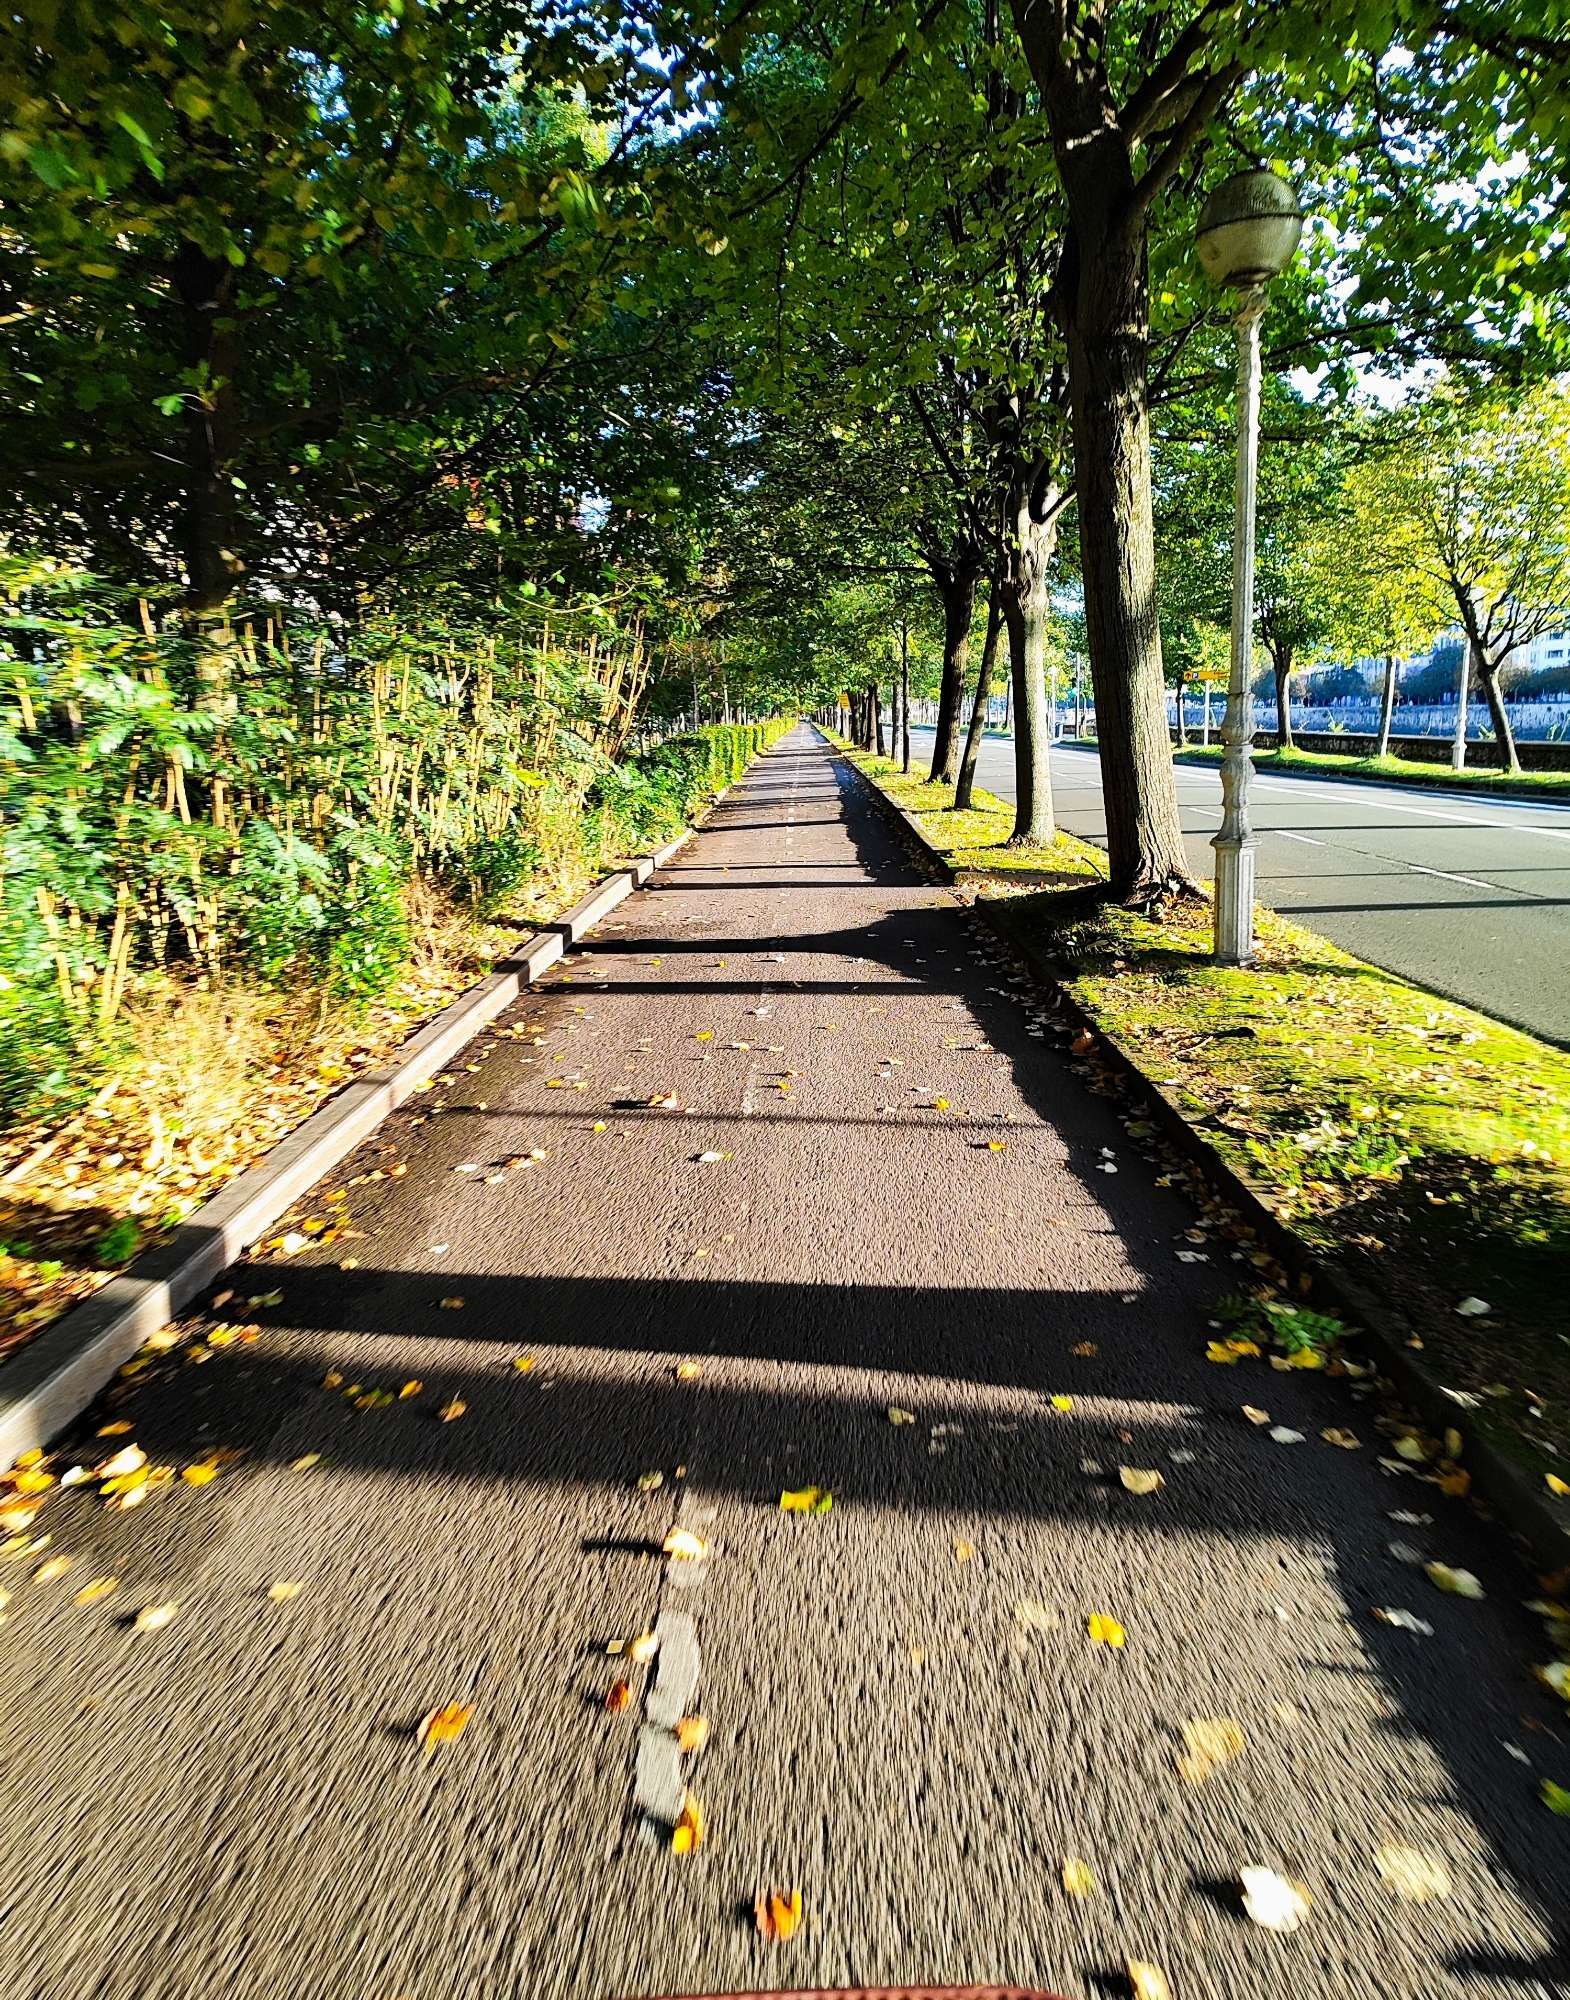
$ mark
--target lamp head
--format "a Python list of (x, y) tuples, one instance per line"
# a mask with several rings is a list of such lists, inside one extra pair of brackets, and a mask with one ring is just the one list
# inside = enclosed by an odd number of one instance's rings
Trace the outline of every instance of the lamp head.
[(1215, 284), (1230, 289), (1249, 289), (1263, 285), (1289, 265), (1302, 235), (1303, 213), (1296, 192), (1276, 174), (1264, 169), (1252, 169), (1230, 176), (1215, 187), (1205, 201), (1195, 231), (1201, 265)]

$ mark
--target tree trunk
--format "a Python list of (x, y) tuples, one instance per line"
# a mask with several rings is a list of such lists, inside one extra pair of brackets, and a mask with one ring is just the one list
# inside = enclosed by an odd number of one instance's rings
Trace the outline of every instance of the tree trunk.
[(1137, 202), (1130, 147), (1111, 110), (1101, 37), (1087, 20), (1072, 36), (1060, 32), (1059, 11), (1032, 0), (1013, 0), (1013, 15), (1045, 108), (1071, 222), (1057, 285), (1066, 340), (1085, 611), (1105, 797), (1111, 889), (1125, 900), (1144, 903), (1171, 886), (1192, 887), (1181, 831), (1167, 722), (1157, 609), (1148, 399), (1149, 318), (1146, 220)]
[(1385, 667), (1382, 696), (1380, 730), (1375, 756), (1382, 759), (1389, 756), (1396, 688), (1396, 655), (1388, 652), (1385, 657)]
[(1178, 747), (1186, 748), (1188, 743), (1184, 707), (1184, 701), (1186, 678), (1184, 671), (1179, 668), (1176, 684), (1176, 731)]
[(1015, 720), (1016, 817), (1010, 844), (1051, 843), (1056, 835), (1051, 788), (1045, 666), (1049, 601), (1048, 570), (1056, 538), (1055, 526), (1032, 519), (1028, 495), (1020, 494), (1013, 503), (1013, 518), (1000, 591), (1002, 619), (1008, 633)]
[(867, 695), (872, 721), (872, 727), (869, 737), (869, 747), (880, 757), (885, 757), (887, 753), (881, 688), (875, 683), (868, 685)]
[[(1290, 751), (1295, 748), (1292, 725), (1290, 687), (1291, 667), (1290, 656), (1283, 661), (1273, 662), (1273, 669), (1278, 720), (1277, 735), (1277, 752)], [(1249, 698), (1253, 699), (1251, 688)]]
[(901, 696), (901, 761), (903, 774), (909, 776), (911, 760), (910, 679), (909, 670), (908, 621), (901, 619), (901, 665), (900, 674)]
[(1519, 776), (1522, 769), (1511, 723), (1499, 684), (1499, 664), (1485, 665), (1480, 655), (1478, 662), (1478, 676), (1489, 711), (1497, 742), (1502, 752), (1503, 768)]
[(234, 380), (238, 356), (228, 320), (233, 308), (234, 269), (224, 260), (214, 259), (188, 240), (175, 253), (170, 275), (181, 310), (183, 355), (188, 368), (208, 385), (205, 394), (187, 393), (184, 406), (186, 472), (178, 535), (187, 579), (187, 607), (199, 616), (221, 611), (244, 569), (234, 549), (236, 516), (230, 469), (234, 446)]
[(944, 644), (940, 691), (929, 780), (953, 784), (957, 778), (960, 754), (959, 719), (967, 689), (970, 631), (981, 563), (969, 552), (952, 562), (934, 566), (933, 573), (943, 604)]
[(987, 622), (976, 692), (959, 771), (954, 802), (956, 810), (971, 810), (980, 745), (983, 739), (990, 702), (1002, 617), (1001, 578), (995, 575), (989, 592)]

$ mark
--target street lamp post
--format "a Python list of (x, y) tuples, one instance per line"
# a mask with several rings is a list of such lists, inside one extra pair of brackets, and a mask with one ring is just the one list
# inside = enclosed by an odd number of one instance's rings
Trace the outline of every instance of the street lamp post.
[(1254, 617), (1255, 520), (1260, 382), (1260, 322), (1266, 306), (1266, 285), (1290, 263), (1301, 235), (1302, 213), (1292, 187), (1262, 168), (1237, 174), (1220, 183), (1207, 198), (1196, 228), (1200, 261), (1211, 280), (1238, 295), (1233, 321), (1237, 332), (1237, 450), (1230, 666), (1221, 770), (1224, 817), (1215, 838), (1214, 957), (1220, 965), (1247, 966), (1253, 962), (1255, 839), (1249, 817), (1249, 793), (1253, 772), (1252, 640)]

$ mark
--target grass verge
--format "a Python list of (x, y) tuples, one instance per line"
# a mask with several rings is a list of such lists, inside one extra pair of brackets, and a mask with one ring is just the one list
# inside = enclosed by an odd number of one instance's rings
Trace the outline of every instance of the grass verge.
[[(1359, 960), (1312, 932), (1261, 908), (1257, 913), (1258, 966), (1246, 973), (1214, 965), (1208, 901), (1169, 905), (1157, 919), (998, 876), (987, 899), (999, 928), (1051, 968), (1066, 991), (1137, 1064), (1149, 1083), (1318, 1255), (1336, 1261), (1383, 1301), (1438, 1380), (1465, 1400), (1470, 1422), (1544, 1482), (1570, 1476), (1570, 1055)], [(852, 751), (855, 763), (897, 804), (922, 789), (885, 760)]]
[[(1346, 776), (1427, 787), (1529, 797), (1540, 795), (1570, 800), (1570, 771), (1526, 771), (1519, 774), (1483, 769), (1455, 771), (1445, 766), (1426, 764), (1395, 756), (1377, 757), (1266, 749), (1254, 751), (1254, 763), (1260, 771), (1298, 773), (1315, 776)], [(1222, 751), (1218, 745), (1174, 749), (1174, 763), (1220, 764)]]
[(835, 741), (844, 754), (897, 805), (916, 819), (923, 835), (957, 874), (968, 876), (996, 875), (1051, 885), (1081, 884), (1105, 876), (1105, 862), (1096, 848), (1060, 830), (1053, 843), (1010, 845), (1015, 813), (1014, 806), (978, 786), (974, 789), (972, 809), (956, 811), (949, 786), (930, 783), (920, 771), (905, 775), (895, 761), (858, 749), (842, 738)]
[[(1442, 1384), (1479, 1400), (1473, 1415), (1505, 1449), (1544, 1478), (1570, 1475), (1570, 1056), (1351, 957), (1312, 932), (1261, 911), (1258, 969), (1241, 973), (1210, 962), (1210, 910), (1202, 902), (1169, 909), (1158, 922), (1117, 907), (1066, 913), (1049, 893), (1010, 898), (1001, 925), (1053, 965), (1066, 988), (1229, 1165), (1245, 1174), (1300, 1236), (1388, 1302)], [(1474, 1300), (1487, 1303), (1485, 1313), (1457, 1311)]]

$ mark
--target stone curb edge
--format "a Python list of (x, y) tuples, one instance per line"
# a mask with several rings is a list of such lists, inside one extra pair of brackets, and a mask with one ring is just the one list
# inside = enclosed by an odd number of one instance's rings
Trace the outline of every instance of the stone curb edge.
[[(348, 1154), (595, 925), (672, 858), (697, 829), (690, 827), (655, 852), (614, 869), (596, 887), (401, 1044), (386, 1065), (354, 1080), (304, 1120), (262, 1158), (219, 1190), (162, 1242), (50, 1326), (0, 1370), (0, 1467), (47, 1443), (83, 1411), (125, 1361), (218, 1275), (304, 1192)], [(725, 794), (726, 786), (710, 801), (698, 823)]]
[[(1160, 1132), (1203, 1174), (1213, 1189), (1294, 1276), (1308, 1278), (1319, 1301), (1358, 1328), (1366, 1349), (1427, 1425), (1437, 1432), (1456, 1426), (1466, 1437), (1466, 1462), (1477, 1491), (1549, 1571), (1570, 1565), (1570, 1526), (1517, 1465), (1474, 1426), (1404, 1343), (1416, 1331), (1397, 1305), (1384, 1301), (1351, 1274), (1313, 1248), (1275, 1213), (1262, 1190), (1223, 1158), (1091, 1013), (1066, 989), (1050, 959), (1014, 934), (999, 913), (1005, 906), (979, 898), (971, 907), (1002, 941), (1021, 954), (1050, 993), (1066, 1025), (1091, 1034), (1110, 1070), (1138, 1090)], [(954, 882), (956, 874), (911, 816), (887, 796), (847, 754), (830, 744), (890, 817), (898, 820), (941, 881)]]

